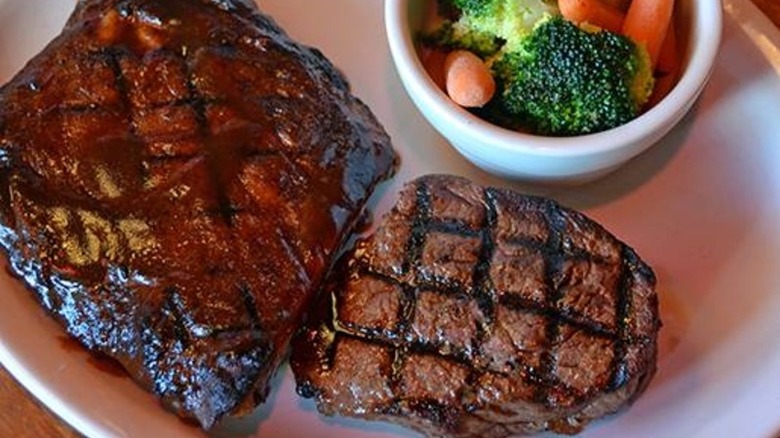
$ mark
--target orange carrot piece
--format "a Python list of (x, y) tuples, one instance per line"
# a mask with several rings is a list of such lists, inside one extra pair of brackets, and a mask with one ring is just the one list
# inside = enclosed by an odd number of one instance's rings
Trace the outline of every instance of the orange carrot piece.
[(656, 77), (655, 84), (653, 91), (643, 108), (646, 110), (651, 108), (658, 104), (664, 97), (669, 94), (676, 84), (677, 80), (677, 73), (670, 73), (668, 74), (664, 74)]
[(426, 71), (435, 84), (443, 91), (446, 91), (446, 83), (444, 67), (448, 52), (442, 49), (425, 45), (419, 47), (419, 53), (420, 59)]
[(636, 42), (645, 45), (650, 55), (653, 66), (657, 65), (660, 49), (670, 24), (674, 7), (674, 0), (632, 0), (626, 15), (622, 29), (622, 33), (631, 38)]
[(625, 18), (625, 14), (601, 0), (559, 0), (558, 6), (563, 17), (572, 22), (577, 24), (584, 23), (588, 23), (613, 32), (621, 32)]
[(679, 50), (674, 23), (671, 23), (668, 28), (666, 36), (661, 46), (658, 58), (656, 69), (657, 72), (668, 74), (677, 72), (679, 68), (680, 64)]
[(601, 0), (604, 4), (625, 14), (631, 2), (630, 0)]
[(454, 102), (464, 107), (480, 107), (486, 104), (494, 95), (496, 88), (495, 82), (487, 66), (477, 55), (465, 50), (455, 50), (447, 56), (444, 67), (447, 93)]

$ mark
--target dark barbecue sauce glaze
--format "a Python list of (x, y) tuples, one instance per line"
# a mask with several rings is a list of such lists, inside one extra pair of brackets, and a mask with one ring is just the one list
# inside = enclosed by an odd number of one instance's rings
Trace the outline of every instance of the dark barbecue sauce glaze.
[(71, 337), (67, 336), (59, 336), (58, 339), (60, 345), (65, 351), (73, 353), (89, 353), (86, 362), (98, 370), (113, 377), (124, 378), (128, 377), (126, 370), (118, 362), (106, 355), (101, 353), (88, 351), (77, 341)]
[(374, 186), (391, 174), (397, 161), (384, 131), (365, 105), (350, 94), (346, 81), (318, 51), (293, 42), (271, 19), (234, 0), (82, 0), (60, 36), (0, 90), (0, 243), (8, 254), (12, 271), (34, 290), (39, 300), (83, 345), (119, 361), (136, 381), (157, 394), (169, 408), (210, 428), (224, 414), (250, 409), (261, 396), (331, 259), (358, 218)]

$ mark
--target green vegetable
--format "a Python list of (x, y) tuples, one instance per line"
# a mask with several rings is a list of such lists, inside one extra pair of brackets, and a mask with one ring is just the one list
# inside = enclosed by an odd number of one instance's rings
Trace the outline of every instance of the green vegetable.
[(495, 55), (497, 52), (511, 50), (519, 44), (525, 36), (531, 32), (538, 21), (549, 14), (557, 14), (557, 6), (545, 0), (441, 0), (445, 10), (455, 10), (460, 14), (456, 20), (448, 22), (430, 39), (448, 47), (469, 50), (485, 58)]
[(652, 91), (654, 83), (650, 59), (646, 49), (624, 36), (594, 28), (582, 28), (562, 18), (553, 8), (540, 0), (446, 0), (461, 13), (457, 20), (446, 23), (433, 38), (438, 44), (471, 50), (486, 59), (491, 66), (499, 91), (491, 102), (479, 114), (500, 125), (545, 135), (566, 136), (598, 132), (621, 125), (636, 117)]
[(602, 30), (586, 31), (560, 17), (554, 17), (543, 21), (520, 45), (519, 49), (502, 55), (493, 64), (493, 71), (502, 90), (493, 104), (493, 109), (503, 112), (536, 133), (554, 135), (577, 135), (597, 132), (621, 125), (636, 117), (652, 91), (653, 79), (649, 57), (645, 49), (623, 36)]
[(423, 35), (421, 40), (425, 43), (430, 45), (444, 47), (450, 50), (461, 49), (468, 50), (485, 59), (494, 55), (500, 50), (504, 42), (492, 34), (484, 33), (461, 26), (458, 22), (445, 22), (445, 24), (431, 34)]
[(472, 31), (485, 35), (491, 35), (503, 41), (502, 51), (514, 51), (526, 36), (532, 32), (537, 22), (549, 15), (557, 13), (557, 2), (549, 3), (543, 0), (451, 0), (453, 4), (462, 14), (460, 18), (455, 24), (456, 33), (461, 32), (467, 34)]

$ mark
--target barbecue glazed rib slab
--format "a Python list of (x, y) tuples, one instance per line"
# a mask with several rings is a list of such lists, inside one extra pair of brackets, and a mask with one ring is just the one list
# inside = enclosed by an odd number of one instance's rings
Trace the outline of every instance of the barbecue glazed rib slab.
[(360, 215), (373, 187), (392, 173), (395, 157), (387, 135), (367, 107), (349, 93), (347, 82), (319, 51), (295, 43), (268, 17), (236, 0), (81, 0), (62, 33), (0, 90), (0, 241), (14, 271), (73, 336), (90, 349), (117, 359), (140, 384), (157, 394), (168, 407), (208, 428), (226, 414), (246, 412), (265, 398), (268, 384), (333, 256)]
[(591, 420), (619, 410), (642, 392), (655, 371), (656, 339), (660, 325), (652, 271), (633, 251), (587, 217), (545, 199), (520, 195), (507, 190), (482, 187), (461, 178), (433, 174), (408, 183), (397, 204), (372, 235), (358, 242), (355, 249), (339, 262), (304, 329), (293, 340), (292, 366), (301, 396), (314, 398), (321, 413), (390, 421), (409, 426), (430, 436), (497, 437), (551, 430), (562, 433), (577, 433)]

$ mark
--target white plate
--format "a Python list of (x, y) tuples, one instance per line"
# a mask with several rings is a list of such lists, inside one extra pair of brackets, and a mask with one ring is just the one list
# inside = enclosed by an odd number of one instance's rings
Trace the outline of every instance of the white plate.
[[(746, 0), (727, 0), (722, 50), (712, 80), (695, 109), (662, 143), (606, 179), (584, 187), (569, 189), (516, 188), (555, 197), (565, 204), (585, 211), (634, 247), (657, 270), (664, 323), (659, 371), (647, 393), (627, 412), (594, 425), (584, 435), (591, 437), (772, 437), (780, 431), (780, 217), (780, 32)], [(0, 359), (5, 367), (48, 406), (87, 436), (172, 437), (199, 437), (202, 433), (166, 413), (157, 402), (129, 381), (101, 371), (88, 362), (88, 354), (64, 347), (62, 331), (36, 305), (23, 288), (4, 274), (0, 276)], [(483, 183), (509, 185), (479, 172), (459, 157), (421, 118), (405, 94), (394, 71), (386, 48), (380, 0), (260, 0), (260, 4), (297, 39), (318, 46), (350, 77), (355, 92), (369, 104), (385, 124), (404, 160), (399, 174), (382, 194), (378, 213), (385, 211), (402, 183), (424, 172), (448, 172), (469, 176)], [(414, 435), (393, 426), (319, 417), (310, 402), (297, 398), (289, 371), (282, 370), (269, 402), (250, 419), (224, 425), (215, 435), (279, 437), (397, 437)], [(5, 81), (59, 32), (74, 2), (59, 0), (0, 0), (0, 80)]]

